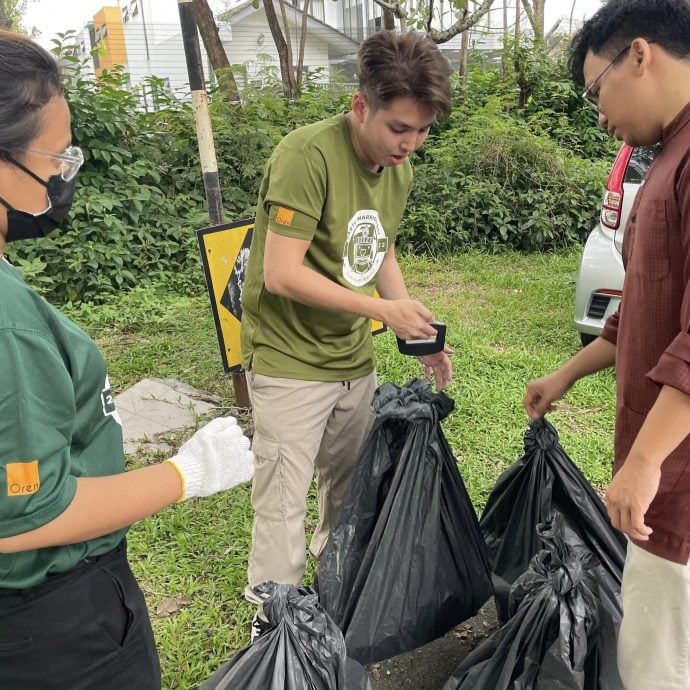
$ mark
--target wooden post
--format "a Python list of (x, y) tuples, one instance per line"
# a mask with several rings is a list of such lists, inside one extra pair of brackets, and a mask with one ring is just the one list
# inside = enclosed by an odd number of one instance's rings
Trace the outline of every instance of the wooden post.
[[(224, 217), (216, 156), (204, 77), (200, 46), (192, 0), (178, 0), (178, 7), (181, 25), (184, 49), (191, 91), (193, 110), (203, 179), (211, 225), (223, 224)], [(244, 372), (237, 372), (232, 375), (235, 406), (247, 408), (251, 407)]]

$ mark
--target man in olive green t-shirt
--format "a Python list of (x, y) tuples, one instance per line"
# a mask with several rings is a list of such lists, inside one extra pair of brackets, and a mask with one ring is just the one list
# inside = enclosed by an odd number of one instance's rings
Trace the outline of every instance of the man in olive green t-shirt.
[[(395, 254), (395, 238), (411, 186), (412, 172), (408, 156), (422, 145), (437, 115), (447, 115), (450, 108), (450, 66), (432, 41), (412, 33), (400, 35), (385, 31), (372, 35), (360, 46), (358, 66), (360, 89), (352, 98), (352, 111), (296, 130), (280, 141), (267, 164), (260, 191), (247, 273), (242, 296), (242, 364), (247, 371), (255, 424), (253, 447), (257, 462), (253, 490), (254, 525), (246, 597), (259, 605), (261, 600), (250, 588), (264, 581), (298, 584), (303, 575), (306, 561), (304, 524), (307, 492), (315, 474), (318, 487), (319, 521), (309, 549), (318, 557), (336, 518), (362, 443), (372, 423), (371, 399), (376, 386), (370, 319), (382, 321), (398, 336), (405, 339), (433, 337), (432, 313), (420, 303), (410, 299)], [(438, 388), (444, 388), (452, 377), (449, 350), (420, 359), (427, 375), (433, 375)], [(252, 639), (262, 632), (261, 616), (254, 616)], [(372, 297), (375, 287), (382, 299)]]

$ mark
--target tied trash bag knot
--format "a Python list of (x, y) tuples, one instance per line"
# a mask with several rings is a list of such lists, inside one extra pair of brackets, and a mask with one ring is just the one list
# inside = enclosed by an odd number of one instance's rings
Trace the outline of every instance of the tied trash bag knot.
[(532, 594), (548, 584), (557, 596), (564, 597), (577, 590), (582, 589), (583, 582), (591, 582), (592, 570), (601, 564), (599, 560), (587, 548), (567, 542), (568, 531), (564, 524), (563, 516), (557, 512), (552, 512), (544, 523), (538, 525), (536, 531), (546, 547), (531, 559), (528, 571), (515, 582), (510, 592), (510, 608), (512, 617), (522, 603), (523, 598)]
[(278, 584), (268, 581), (252, 587), (254, 593), (264, 600), (262, 607), (270, 628), (247, 647), (239, 652), (200, 686), (199, 690), (338, 690), (372, 690), (364, 667), (347, 658), (344, 638), (340, 630), (319, 603), (317, 595), (311, 587), (288, 584)]
[(544, 451), (548, 451), (559, 445), (559, 437), (557, 432), (554, 427), (543, 418), (542, 419), (530, 421), (528, 430), (524, 433), (524, 448), (526, 453), (534, 452), (538, 448)]
[(308, 631), (310, 635), (326, 633), (327, 621), (325, 616), (318, 606), (318, 596), (312, 588), (306, 586), (282, 585), (269, 581), (259, 584), (252, 588), (257, 595), (266, 600), (263, 606), (264, 613), (272, 627), (276, 627), (288, 614), (288, 608), (293, 612), (292, 617), (298, 625)]
[(434, 393), (430, 383), (424, 380), (413, 379), (405, 387), (398, 387), (390, 383), (383, 383), (374, 394), (373, 408), (379, 420), (398, 419), (409, 421), (427, 419), (433, 424), (438, 423), (449, 415), (454, 409), (454, 401), (443, 392)]
[(570, 535), (562, 516), (556, 512), (537, 527), (546, 547), (531, 560), (528, 568), (512, 585), (510, 595), (512, 613), (509, 621), (481, 645), (470, 653), (445, 685), (445, 690), (623, 690), (617, 678), (604, 673), (600, 633), (607, 616), (607, 602), (601, 599), (596, 570), (597, 561), (585, 547), (568, 543)]
[(580, 546), (574, 545), (566, 540), (567, 530), (564, 524), (563, 517), (560, 513), (552, 513), (547, 521), (537, 526), (537, 533), (548, 549), (540, 552), (534, 557), (532, 567), (537, 572), (541, 572), (550, 580), (556, 594), (564, 595), (579, 586), (588, 571), (600, 565), (599, 559), (590, 551)]

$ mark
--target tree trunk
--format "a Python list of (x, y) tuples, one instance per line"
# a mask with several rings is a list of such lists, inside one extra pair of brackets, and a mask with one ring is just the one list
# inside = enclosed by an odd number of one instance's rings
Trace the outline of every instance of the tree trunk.
[(545, 28), (544, 24), (545, 18), (545, 0), (533, 0), (530, 4), (530, 0), (522, 0), (522, 4), (532, 27), (536, 41), (543, 41), (545, 36)]
[(221, 88), (230, 103), (239, 103), (239, 94), (236, 82), (226, 53), (219, 36), (219, 31), (207, 0), (191, 0), (198, 29), (201, 36), (215, 75)]
[(395, 15), (392, 9), (388, 8), (382, 8), (383, 14), (383, 29), (388, 30), (395, 31)]
[(296, 78), (296, 88), (300, 90), (303, 80), (303, 70), (304, 56), (307, 33), (308, 14), (309, 8), (310, 0), (305, 0), (302, 9), (302, 15), (300, 37)]
[(290, 76), (293, 86), (295, 85), (294, 57), (292, 47), (292, 39), (285, 6), (285, 0), (279, 0), (279, 5), (281, 13), (282, 27), (287, 49), (287, 57), (290, 68)]
[(465, 30), (461, 35), (460, 63), (458, 72), (463, 81), (466, 81), (468, 63), (469, 41), (469, 31)]
[(572, 35), (573, 29), (573, 17), (575, 10), (577, 2), (577, 0), (573, 0), (570, 14), (569, 27), (568, 35)]
[(273, 2), (273, 0), (264, 0), (264, 8), (271, 33), (274, 40), (279, 57), (284, 94), (287, 99), (292, 100), (295, 96), (295, 90), (294, 81), (292, 77), (292, 68), (288, 53), (288, 47), (280, 27)]
[(515, 33), (516, 49), (519, 44), (520, 37), (521, 33), (521, 9), (520, 0), (516, 0), (516, 6), (515, 29)]
[(503, 80), (507, 79), (507, 56), (506, 52), (507, 50), (509, 33), (508, 28), (508, 12), (507, 1), (504, 0), (503, 8), (503, 48), (501, 56), (501, 70)]
[(516, 0), (516, 15), (515, 38), (514, 59), (515, 77), (519, 89), (518, 102), (518, 108), (523, 109), (527, 102), (528, 95), (527, 90), (528, 84), (520, 49), (521, 25), (521, 11), (520, 0)]
[(26, 0), (0, 0), (0, 28), (11, 31), (17, 32), (22, 30), (20, 23), (26, 8)]

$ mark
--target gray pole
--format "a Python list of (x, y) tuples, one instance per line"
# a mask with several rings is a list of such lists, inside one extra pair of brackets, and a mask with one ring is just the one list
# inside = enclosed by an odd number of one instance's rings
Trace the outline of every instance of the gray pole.
[[(178, 4), (186, 62), (188, 72), (203, 179), (211, 225), (223, 224), (224, 218), (217, 163), (203, 70), (200, 47), (192, 0), (178, 0)], [(235, 402), (236, 406), (248, 408), (250, 404), (244, 372), (236, 372), (232, 376)]]

